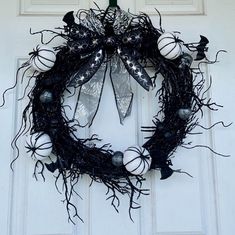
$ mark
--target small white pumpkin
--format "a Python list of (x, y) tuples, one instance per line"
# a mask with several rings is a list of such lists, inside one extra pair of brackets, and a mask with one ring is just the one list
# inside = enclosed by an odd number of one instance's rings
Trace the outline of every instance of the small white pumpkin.
[(151, 163), (152, 159), (149, 153), (145, 148), (138, 146), (131, 146), (133, 147), (129, 147), (124, 153), (123, 159), (123, 163), (127, 171), (128, 171), (134, 175), (142, 175), (146, 173), (150, 168)]
[(36, 132), (36, 133), (28, 135), (26, 138), (26, 142), (25, 147), (27, 149), (27, 153), (32, 157), (38, 160), (42, 160), (46, 158), (51, 154), (52, 150), (52, 143), (49, 135), (42, 132)]
[(36, 71), (40, 72), (44, 72), (48, 71), (54, 66), (56, 58), (56, 55), (53, 49), (49, 47), (44, 45), (40, 46), (39, 45), (35, 48), (34, 48), (33, 52), (30, 53), (31, 57), (31, 65)]
[(180, 41), (179, 40), (178, 42), (176, 37), (173, 33), (167, 32), (165, 33), (164, 33), (159, 37), (157, 42), (159, 51), (160, 51), (160, 54), (167, 59), (173, 60), (180, 56), (182, 54), (182, 50)]

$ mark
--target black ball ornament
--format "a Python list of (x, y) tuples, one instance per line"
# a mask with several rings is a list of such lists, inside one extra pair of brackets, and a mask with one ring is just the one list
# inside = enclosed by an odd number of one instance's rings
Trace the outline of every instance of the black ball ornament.
[(115, 166), (119, 167), (123, 165), (123, 153), (119, 151), (118, 151), (114, 152), (114, 153), (112, 157), (112, 164)]
[(45, 92), (44, 90), (40, 96), (40, 98), (39, 98), (42, 103), (49, 103), (53, 101), (53, 96), (52, 92), (46, 90)]
[(165, 133), (164, 132), (164, 136), (166, 140), (170, 140), (174, 137), (174, 133), (170, 131), (169, 131)]
[(186, 120), (190, 117), (192, 113), (191, 109), (187, 108), (182, 108), (178, 110), (178, 115), (182, 120)]
[(193, 61), (193, 60), (192, 56), (186, 53), (185, 52), (182, 56), (180, 66), (179, 64), (179, 68), (183, 68), (185, 66), (190, 67)]
[(115, 47), (117, 42), (115, 38), (116, 37), (111, 37), (113, 36), (109, 37), (105, 40), (105, 45), (108, 47)]

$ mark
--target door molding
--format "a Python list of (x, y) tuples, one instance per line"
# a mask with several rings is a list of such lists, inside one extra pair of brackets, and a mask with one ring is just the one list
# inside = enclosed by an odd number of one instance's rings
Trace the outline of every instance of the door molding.
[(204, 15), (205, 13), (204, 4), (204, 0), (140, 0), (136, 1), (136, 8), (137, 12), (142, 12), (146, 13), (150, 15), (156, 15), (158, 14), (155, 8), (159, 10), (163, 15)]
[(22, 16), (28, 16), (26, 15), (35, 16), (41, 15), (46, 16), (51, 16), (49, 15), (56, 16), (60, 16), (65, 14), (66, 12), (78, 9), (89, 8), (90, 4), (90, 1), (86, 0), (87, 1), (77, 0), (56, 0), (58, 1), (52, 0), (19, 0), (19, 15)]

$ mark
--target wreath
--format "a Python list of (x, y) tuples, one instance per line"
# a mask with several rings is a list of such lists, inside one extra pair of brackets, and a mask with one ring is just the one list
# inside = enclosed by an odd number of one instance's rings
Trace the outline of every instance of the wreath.
[[(74, 217), (80, 218), (76, 207), (72, 202), (72, 196), (75, 192), (74, 187), (81, 175), (88, 174), (93, 181), (103, 183), (108, 189), (107, 193), (112, 205), (118, 211), (119, 201), (118, 193), (128, 195), (130, 200), (129, 207), (130, 218), (132, 209), (140, 208), (135, 199), (142, 194), (148, 194), (148, 190), (142, 188), (142, 183), (145, 179), (143, 175), (150, 170), (160, 170), (161, 179), (166, 179), (176, 172), (183, 172), (172, 168), (171, 157), (179, 145), (189, 149), (194, 147), (184, 143), (185, 138), (199, 123), (198, 112), (203, 116), (204, 108), (214, 111), (219, 105), (206, 98), (206, 93), (210, 86), (205, 90), (205, 80), (200, 67), (202, 63), (210, 64), (217, 61), (217, 53), (215, 61), (209, 61), (206, 56), (208, 39), (201, 35), (198, 43), (186, 43), (178, 37), (177, 33), (165, 32), (161, 25), (161, 16), (159, 12), (159, 28), (154, 27), (148, 15), (141, 13), (137, 15), (121, 10), (119, 6), (109, 7), (105, 10), (100, 9), (80, 10), (76, 13), (68, 12), (63, 19), (65, 25), (56, 31), (50, 30), (44, 30), (37, 32), (29, 32), (33, 35), (39, 34), (42, 42), (29, 54), (31, 58), (18, 69), (17, 75), (23, 70), (22, 79), (27, 77), (28, 71), (32, 71), (24, 92), (29, 96), (29, 102), (23, 111), (22, 126), (12, 142), (17, 151), (16, 160), (19, 156), (18, 140), (23, 134), (28, 134), (25, 146), (31, 157), (36, 160), (34, 172), (35, 178), (40, 173), (44, 179), (43, 173), (45, 169), (56, 174), (56, 188), (59, 177), (63, 179), (65, 200), (69, 221), (74, 222)], [(151, 134), (143, 146), (130, 146), (124, 153), (112, 150), (109, 144), (98, 147), (96, 143), (99, 139), (97, 135), (82, 139), (76, 136), (77, 127), (91, 126), (99, 107), (105, 79), (109, 73), (121, 124), (130, 113), (133, 96), (129, 79), (133, 79), (146, 90), (155, 87), (155, 82), (159, 75), (163, 76), (162, 86), (155, 92), (161, 109), (153, 119), (153, 125), (142, 127), (142, 131)], [(75, 116), (71, 119), (67, 116), (65, 110), (66, 92), (78, 97), (74, 113), (80, 114), (82, 109), (86, 109), (87, 121), (84, 125)], [(47, 46), (56, 38), (63, 39), (63, 44), (53, 48)], [(48, 32), (53, 34), (49, 41), (45, 41), (45, 36)], [(34, 78), (34, 86), (27, 92), (30, 82)], [(4, 91), (2, 107), (5, 103), (5, 93), (16, 85)], [(191, 67), (192, 62), (196, 62), (199, 66)], [(45, 163), (43, 159), (51, 159), (49, 163)], [(220, 156), (208, 146), (204, 146)], [(52, 154), (57, 158), (52, 161)]]

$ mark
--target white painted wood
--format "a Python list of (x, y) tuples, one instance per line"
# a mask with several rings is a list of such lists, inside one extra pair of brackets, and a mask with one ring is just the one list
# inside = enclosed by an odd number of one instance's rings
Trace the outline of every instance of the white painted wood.
[(144, 12), (151, 15), (157, 15), (157, 12), (153, 9), (157, 8), (163, 15), (190, 15), (194, 14), (196, 15), (200, 15), (204, 14), (204, 0), (140, 0), (136, 2), (137, 10), (137, 11), (142, 12)]
[[(149, 172), (144, 187), (151, 189), (149, 196), (140, 198), (141, 209), (133, 212), (134, 224), (128, 218), (128, 199), (120, 196), (121, 201), (120, 214), (116, 213), (105, 196), (106, 188), (100, 184), (94, 184), (89, 188), (90, 179), (86, 176), (82, 177), (77, 186), (77, 190), (84, 200), (74, 199), (80, 215), (86, 223), (77, 222), (77, 227), (67, 223), (67, 216), (64, 206), (61, 201), (63, 197), (54, 188), (54, 178), (50, 173), (46, 174), (46, 183), (41, 180), (37, 182), (32, 177), (34, 163), (23, 151), (24, 139), (19, 140), (21, 155), (14, 165), (14, 172), (10, 171), (9, 164), (15, 155), (10, 147), (10, 143), (20, 124), (20, 115), (26, 102), (20, 103), (15, 100), (23, 94), (22, 86), (18, 86), (6, 96), (7, 100), (6, 106), (0, 109), (0, 124), (2, 132), (0, 136), (1, 158), (0, 183), (1, 196), (0, 205), (0, 222), (1, 234), (12, 235), (95, 235), (99, 234), (106, 235), (111, 234), (148, 235), (234, 235), (235, 187), (233, 176), (235, 162), (233, 158), (224, 158), (215, 156), (205, 149), (186, 150), (179, 148), (172, 160), (174, 164), (174, 169), (182, 169), (193, 175), (193, 179), (183, 174), (174, 174), (169, 180), (161, 181), (159, 172)], [(220, 63), (208, 67), (207, 77), (212, 74), (213, 82), (211, 96), (226, 107), (215, 114), (206, 113), (203, 123), (206, 127), (218, 120), (223, 120), (227, 123), (234, 120), (233, 106), (235, 97), (233, 90), (235, 73), (233, 69), (235, 50), (233, 39), (233, 28), (235, 4), (232, 0), (219, 1), (207, 0), (203, 9), (204, 2), (199, 0), (152, 1), (148, 0), (129, 1), (119, 0), (119, 5), (126, 10), (152, 12), (155, 6), (165, 14), (162, 19), (163, 28), (168, 31), (181, 31), (183, 41), (197, 41), (200, 34), (208, 36), (210, 40), (210, 49), (209, 58), (214, 59), (215, 52), (221, 48), (228, 50), (228, 54), (220, 55)], [(27, 54), (40, 40), (38, 36), (31, 37), (28, 32), (30, 27), (35, 31), (46, 28), (52, 29), (63, 24), (61, 20), (61, 15), (68, 10), (76, 10), (80, 7), (94, 6), (92, 2), (77, 0), (60, 1), (46, 0), (13, 0), (4, 3), (0, 9), (0, 24), (1, 28), (0, 49), (0, 89), (1, 93), (14, 82), (15, 71)], [(151, 118), (156, 112), (158, 104), (154, 97), (155, 91), (147, 94), (133, 82), (133, 89), (135, 93), (132, 116), (126, 120), (124, 126), (120, 125), (115, 105), (110, 82), (107, 76), (101, 105), (94, 124), (90, 131), (84, 129), (84, 134), (93, 133), (98, 133), (105, 143), (111, 142), (115, 150), (123, 150), (133, 144), (142, 144), (144, 135), (140, 132), (140, 126), (151, 123)], [(219, 126), (201, 136), (193, 136), (186, 141), (193, 139), (194, 143), (207, 144), (217, 151), (234, 155), (233, 145), (235, 138), (233, 125), (228, 130)], [(97, 1), (102, 8), (106, 8), (108, 1)], [(157, 27), (159, 17), (150, 16)], [(202, 16), (194, 14), (203, 14), (206, 8), (206, 15)], [(157, 88), (161, 85), (159, 80)]]
[[(141, 234), (155, 234), (159, 235), (166, 234), (216, 234), (217, 221), (215, 203), (211, 203), (214, 199), (214, 193), (213, 180), (209, 181), (206, 179), (214, 179), (212, 166), (210, 158), (199, 158), (200, 155), (208, 155), (208, 151), (197, 150), (193, 150), (189, 159), (188, 155), (190, 150), (178, 149), (176, 156), (179, 154), (178, 158), (172, 159), (175, 169), (182, 169), (187, 171), (195, 177), (192, 179), (185, 175), (176, 174), (171, 178), (165, 181), (159, 181), (159, 176), (158, 172), (151, 175), (151, 202), (153, 202), (152, 208), (149, 204), (149, 199), (143, 199), (144, 206), (141, 219), (141, 223), (145, 229)], [(210, 132), (209, 135), (202, 136), (201, 138), (193, 138), (196, 143), (197, 142), (210, 145)], [(144, 107), (144, 110), (153, 115), (157, 110), (151, 106)], [(148, 101), (149, 105), (154, 98), (152, 94), (152, 97), (145, 97)], [(146, 221), (152, 221), (152, 226), (146, 226)], [(159, 81), (156, 87), (160, 86), (161, 81)], [(146, 100), (142, 102), (142, 107), (146, 101)], [(209, 122), (209, 120), (206, 120), (205, 125)], [(182, 182), (179, 185), (176, 181)], [(153, 103), (157, 106), (156, 102)], [(193, 210), (193, 216), (191, 213)]]
[[(17, 234), (22, 235), (35, 234), (33, 235), (42, 234), (48, 234), (57, 235), (55, 234), (67, 235), (72, 234), (72, 227), (59, 215), (64, 213), (64, 206), (59, 202), (64, 199), (62, 198), (52, 185), (54, 184), (54, 177), (52, 177), (46, 173), (45, 177), (48, 179), (44, 183), (41, 177), (39, 177), (37, 182), (32, 176), (34, 165), (34, 161), (25, 154), (21, 154), (18, 163), (14, 165), (14, 173), (12, 176), (12, 186), (10, 210), (11, 215), (10, 216), (11, 220), (9, 225), (10, 229), (9, 234)], [(22, 111), (26, 104), (27, 100), (21, 102), (17, 102), (17, 99), (22, 97), (24, 90), (22, 90), (22, 86), (17, 86), (16, 91), (14, 109), (15, 111), (16, 123), (14, 132), (17, 133), (20, 127)], [(23, 136), (17, 143), (21, 153), (24, 153), (25, 138)], [(19, 68), (22, 63), (22, 59), (19, 59), (17, 64)], [(12, 157), (16, 156), (16, 151), (12, 151)], [(26, 85), (26, 79), (22, 85)], [(57, 198), (57, 202), (53, 199)]]
[(64, 15), (66, 12), (71, 11), (77, 8), (88, 8), (89, 6), (89, 1), (73, 0), (18, 0), (20, 1), (19, 8), (19, 15), (33, 15), (31, 16), (38, 15)]

